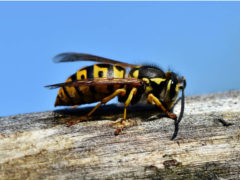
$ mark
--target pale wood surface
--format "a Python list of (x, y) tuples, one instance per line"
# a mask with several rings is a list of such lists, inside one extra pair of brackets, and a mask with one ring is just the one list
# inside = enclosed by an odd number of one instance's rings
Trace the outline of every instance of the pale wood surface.
[[(240, 91), (229, 92), (198, 96), (187, 97), (185, 114), (180, 126), (178, 137), (174, 141), (170, 140), (174, 128), (172, 120), (162, 117), (153, 106), (138, 106), (130, 108), (128, 115), (131, 121), (138, 125), (125, 129), (123, 133), (118, 136), (113, 135), (115, 128), (109, 125), (115, 120), (122, 116), (123, 107), (114, 105), (108, 105), (100, 109), (91, 120), (69, 127), (64, 126), (67, 121), (75, 119), (89, 111), (89, 108), (81, 108), (73, 110), (52, 111), (19, 115), (6, 117), (0, 117), (0, 179), (121, 179), (125, 178), (136, 179), (240, 179)], [(174, 112), (179, 113), (180, 106), (178, 104)]]

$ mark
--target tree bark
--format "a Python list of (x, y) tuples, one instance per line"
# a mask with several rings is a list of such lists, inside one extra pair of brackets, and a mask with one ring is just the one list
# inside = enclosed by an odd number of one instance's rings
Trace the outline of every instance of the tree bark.
[[(118, 105), (107, 105), (102, 107), (87, 121), (68, 127), (64, 124), (69, 121), (76, 119), (90, 111), (90, 108), (67, 109), (37, 113), (25, 114), (0, 118), (0, 179), (122, 179), (126, 178), (135, 179), (230, 179), (240, 179), (240, 107), (240, 91), (225, 92), (207, 95), (186, 97), (185, 113), (179, 128), (178, 137), (172, 141), (170, 139), (174, 130), (174, 121), (165, 117), (153, 106), (141, 105), (129, 107), (127, 117), (133, 126), (124, 129), (122, 133), (117, 136), (113, 135), (116, 128), (112, 126), (113, 122), (123, 116), (123, 107)], [(180, 103), (175, 108), (174, 112), (179, 115)]]

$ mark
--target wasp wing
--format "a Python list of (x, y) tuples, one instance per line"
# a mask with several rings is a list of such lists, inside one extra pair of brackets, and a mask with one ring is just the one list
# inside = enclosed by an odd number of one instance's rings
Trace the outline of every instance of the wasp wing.
[(143, 81), (141, 79), (131, 78), (96, 78), (92, 79), (80, 80), (74, 81), (61, 83), (45, 86), (47, 88), (53, 89), (61, 87), (69, 86), (70, 87), (88, 86), (101, 85), (126, 85), (139, 86), (143, 85)]
[(107, 58), (102, 57), (89, 54), (81, 53), (74, 53), (68, 52), (70, 53), (62, 53), (55, 56), (53, 60), (58, 63), (59, 62), (66, 62), (83, 61), (89, 61), (102, 62), (110, 64), (114, 64), (119, 65), (124, 67), (128, 67), (132, 68), (138, 66), (136, 65), (130, 64), (114, 60)]

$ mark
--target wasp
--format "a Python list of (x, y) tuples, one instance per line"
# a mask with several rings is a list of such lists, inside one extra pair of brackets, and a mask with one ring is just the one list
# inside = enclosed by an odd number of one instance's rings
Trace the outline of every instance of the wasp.
[[(186, 86), (186, 81), (184, 77), (179, 77), (176, 73), (169, 71), (165, 72), (161, 69), (157, 67), (148, 65), (138, 65), (130, 64), (94, 55), (81, 53), (62, 53), (54, 57), (55, 62), (91, 61), (98, 62), (99, 63), (82, 68), (70, 76), (64, 83), (61, 83), (45, 86), (49, 88), (60, 88), (55, 102), (55, 106), (74, 106), (83, 104), (87, 104), (95, 102), (99, 102), (87, 115), (83, 116), (78, 120), (67, 122), (69, 126), (88, 119), (102, 104), (105, 104), (113, 98), (118, 97), (118, 101), (124, 103), (123, 119), (121, 120), (120, 125), (115, 131), (115, 135), (117, 135), (123, 130), (126, 125), (127, 115), (127, 107), (131, 104), (133, 105), (141, 101), (145, 101), (158, 107), (168, 117), (175, 120), (175, 129), (171, 139), (173, 140), (177, 135), (179, 124), (183, 116), (184, 110), (184, 90)], [(178, 118), (172, 111), (175, 104), (181, 99), (181, 110)], [(183, 95), (178, 99), (180, 89)]]

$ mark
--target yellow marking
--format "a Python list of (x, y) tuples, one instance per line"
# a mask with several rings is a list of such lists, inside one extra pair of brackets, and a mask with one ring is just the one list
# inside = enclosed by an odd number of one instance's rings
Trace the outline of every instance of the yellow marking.
[[(80, 91), (81, 91), (83, 95), (79, 95), (75, 88), (76, 87), (72, 87), (66, 86), (65, 88), (71, 98), (71, 101), (75, 104), (76, 104), (82, 101), (89, 103), (93, 102), (95, 99), (94, 100), (94, 95), (91, 93), (90, 88), (89, 86), (82, 86), (78, 87)], [(86, 75), (87, 71), (86, 70), (82, 70), (80, 71), (81, 73), (80, 79), (82, 75), (83, 75), (85, 79), (87, 78)], [(67, 79), (66, 82), (70, 82), (72, 81), (71, 77)], [(69, 98), (68, 101), (69, 103)]]
[(145, 84), (149, 84), (150, 82), (148, 78), (142, 78), (143, 81), (147, 83)]
[(60, 88), (58, 94), (61, 100), (65, 102), (69, 101), (68, 100), (65, 94), (64, 93), (63, 88)]
[[(76, 91), (74, 87), (72, 87), (66, 86), (65, 88), (68, 93), (70, 96), (70, 97), (74, 98), (76, 95)], [(67, 82), (71, 82), (72, 80), (73, 79), (69, 78), (65, 81)]]
[[(58, 101), (60, 100), (58, 99), (59, 98), (60, 98), (62, 102), (63, 101), (64, 102), (63, 105), (64, 103), (68, 104), (69, 103), (69, 99), (65, 93), (64, 92), (63, 88), (60, 88), (58, 92), (58, 96), (60, 97), (57, 97), (55, 104), (55, 106), (58, 105), (62, 105), (62, 103)], [(58, 104), (59, 103), (61, 104)]]
[(161, 82), (166, 81), (166, 79), (160, 78), (151, 78), (150, 80), (156, 83), (156, 84), (160, 84)]
[[(108, 76), (108, 68), (106, 67), (101, 67), (96, 64), (95, 63), (93, 70), (93, 77), (96, 78), (107, 78)], [(92, 96), (95, 97), (96, 100), (102, 99), (103, 94), (109, 93), (109, 92), (106, 85), (95, 85), (94, 88), (95, 89), (97, 93), (96, 93)], [(102, 72), (102, 76), (99, 77), (99, 72)]]
[(72, 81), (71, 77), (67, 79), (66, 82), (71, 82)]
[(147, 99), (149, 103), (154, 104), (160, 108), (161, 108), (163, 112), (167, 114), (168, 116), (169, 117), (173, 119), (176, 119), (177, 118), (176, 115), (168, 111), (163, 105), (160, 100), (151, 93), (149, 94)]
[(99, 73), (101, 70), (103, 74), (102, 78), (107, 78), (108, 68), (100, 67), (96, 64), (94, 64), (93, 73), (93, 77), (95, 78), (99, 78)]
[(173, 106), (175, 101), (176, 101), (177, 97), (178, 97), (179, 89), (181, 85), (180, 83), (177, 84), (175, 88), (176, 95), (172, 98), (170, 98), (170, 91), (172, 80), (169, 80), (167, 87), (167, 93), (165, 97), (164, 101), (168, 109), (172, 109)]
[(133, 73), (133, 77), (138, 78), (139, 74), (139, 70), (135, 70)]
[(145, 93), (150, 93), (148, 92), (152, 91), (152, 87), (148, 86), (147, 86), (145, 90)]
[[(68, 99), (68, 102), (77, 103), (79, 99), (79, 95), (78, 94), (76, 91), (75, 87), (72, 87), (66, 86), (65, 89), (71, 98), (71, 100)], [(71, 82), (72, 81), (71, 77), (67, 79), (66, 82)]]
[(175, 95), (171, 100), (169, 96), (170, 96), (170, 91), (167, 97), (166, 95), (166, 101), (165, 99), (166, 103), (166, 107), (167, 105), (168, 109), (172, 109), (174, 104), (175, 103), (179, 93), (179, 90), (181, 85), (179, 82), (176, 86), (175, 91), (176, 93)]
[(175, 90), (178, 94), (181, 84), (182, 83), (178, 83), (176, 86)]
[(84, 69), (82, 70), (77, 71), (76, 79), (79, 80), (83, 79), (82, 78), (83, 75), (84, 79), (87, 79), (87, 71), (88, 70)]
[(115, 64), (113, 67), (113, 73), (114, 73), (113, 77), (116, 78), (124, 78), (125, 70), (124, 69), (120, 70), (117, 69)]
[(171, 87), (172, 80), (169, 80), (167, 87), (167, 92), (169, 92)]
[(172, 103), (170, 97), (170, 91), (172, 80), (169, 80), (167, 85), (165, 99), (164, 97), (164, 101), (167, 107), (170, 107), (171, 105), (170, 106), (169, 102)]

